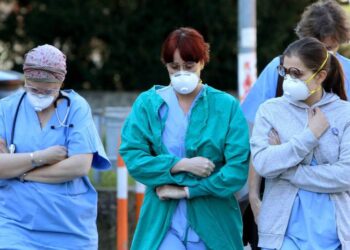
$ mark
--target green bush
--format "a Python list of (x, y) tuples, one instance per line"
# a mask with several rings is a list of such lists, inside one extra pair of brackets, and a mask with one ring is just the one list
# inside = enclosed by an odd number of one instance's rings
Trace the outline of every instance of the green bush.
[[(199, 30), (211, 45), (211, 61), (203, 73), (203, 80), (220, 89), (236, 89), (237, 69), (237, 38), (238, 2), (226, 0), (180, 0), (176, 1), (166, 0), (87, 0), (83, 1), (73, 0), (21, 0), (19, 9), (7, 17), (0, 25), (0, 45), (6, 53), (1, 54), (0, 63), (9, 61), (13, 63), (13, 68), (21, 71), (22, 58), (24, 53), (29, 49), (40, 44), (48, 43), (56, 45), (68, 55), (68, 74), (66, 80), (66, 86), (78, 89), (111, 90), (144, 90), (155, 84), (165, 84), (169, 82), (167, 73), (159, 59), (161, 43), (169, 32), (176, 28), (183, 26), (191, 26)], [(257, 5), (258, 51), (258, 68), (260, 69), (275, 56), (280, 54), (288, 43), (295, 38), (293, 29), (305, 6), (313, 1), (307, 0), (258, 0)]]

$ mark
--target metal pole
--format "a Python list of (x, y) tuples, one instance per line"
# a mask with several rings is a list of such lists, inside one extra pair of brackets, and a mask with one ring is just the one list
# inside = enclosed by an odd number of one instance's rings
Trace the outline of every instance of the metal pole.
[(238, 0), (238, 13), (239, 17), (238, 24), (238, 35), (239, 41), (238, 45), (239, 49), (238, 56), (238, 84), (239, 98), (241, 101), (245, 98), (251, 87), (255, 81), (257, 76), (256, 63), (256, 0)]

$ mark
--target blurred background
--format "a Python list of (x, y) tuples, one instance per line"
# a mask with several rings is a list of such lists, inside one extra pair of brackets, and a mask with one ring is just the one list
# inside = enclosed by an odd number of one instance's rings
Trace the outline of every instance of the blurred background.
[[(199, 30), (211, 45), (211, 61), (203, 72), (203, 79), (215, 87), (225, 90), (236, 90), (237, 68), (237, 21), (238, 17), (236, 0), (176, 0), (41, 0), (0, 0), (0, 68), (21, 71), (24, 53), (38, 45), (47, 43), (55, 45), (68, 56), (68, 73), (65, 87), (83, 90), (139, 91), (147, 89), (154, 84), (168, 83), (168, 76), (160, 60), (160, 49), (162, 42), (170, 31), (181, 26), (190, 26)], [(294, 28), (305, 6), (316, 1), (306, 0), (258, 0), (257, 5), (257, 44), (258, 72), (275, 56), (281, 54), (286, 45), (296, 38)]]
[[(73, 88), (87, 99), (92, 107), (95, 121), (110, 158), (115, 165), (117, 157), (118, 134), (131, 105), (140, 92), (149, 88), (155, 84), (169, 84), (169, 78), (166, 70), (160, 61), (160, 50), (162, 42), (169, 33), (177, 27), (190, 26), (200, 31), (210, 46), (211, 61), (206, 67), (202, 74), (203, 81), (216, 88), (235, 94), (237, 90), (238, 16), (238, 0), (232, 0), (98, 0), (0, 0), (0, 69), (4, 76), (11, 75), (0, 87), (0, 91), (12, 92), (15, 86), (19, 86), (23, 80), (17, 72), (22, 72), (23, 55), (30, 49), (45, 43), (55, 45), (67, 55), (68, 72), (65, 82), (65, 88)], [(257, 68), (258, 74), (270, 60), (281, 53), (290, 42), (296, 39), (294, 29), (305, 7), (315, 1), (307, 0), (257, 0), (256, 4), (257, 18)], [(116, 206), (115, 197), (116, 175), (115, 170), (102, 173), (91, 172), (91, 178), (100, 195), (98, 224), (100, 233), (100, 249), (115, 249), (116, 235)], [(129, 238), (131, 238), (135, 223), (133, 179), (129, 178)], [(350, 50), (348, 44), (340, 49), (341, 54), (350, 57)], [(349, 2), (340, 1), (344, 7), (349, 10)]]

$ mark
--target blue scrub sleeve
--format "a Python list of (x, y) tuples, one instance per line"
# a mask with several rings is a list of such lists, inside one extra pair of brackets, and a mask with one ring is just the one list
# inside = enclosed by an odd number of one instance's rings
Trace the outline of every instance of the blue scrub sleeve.
[(267, 100), (271, 98), (275, 97), (277, 85), (278, 76), (277, 67), (280, 62), (280, 58), (276, 57), (268, 64), (259, 76), (245, 99), (241, 105), (242, 110), (247, 120), (250, 124), (254, 123), (256, 113), (260, 105)]
[(90, 108), (87, 102), (83, 99), (78, 101), (80, 102), (72, 103), (72, 110), (75, 105), (75, 109), (71, 111), (72, 113), (70, 123), (73, 124), (73, 128), (69, 128), (68, 138), (67, 139), (68, 155), (70, 156), (80, 154), (92, 153), (93, 155), (92, 167), (97, 169), (104, 170), (111, 168), (111, 164), (108, 159), (99, 136), (96, 128), (94, 124)]
[(348, 101), (350, 97), (350, 78), (349, 80), (350, 72), (350, 59), (347, 58), (343, 56), (338, 53), (337, 52), (336, 56), (340, 63), (341, 63), (344, 73), (344, 80), (345, 88), (347, 93)]
[(3, 110), (1, 105), (1, 101), (0, 104), (0, 138), (5, 139), (3, 140), (7, 139), (5, 137), (5, 123), (4, 119), (5, 119), (3, 114)]

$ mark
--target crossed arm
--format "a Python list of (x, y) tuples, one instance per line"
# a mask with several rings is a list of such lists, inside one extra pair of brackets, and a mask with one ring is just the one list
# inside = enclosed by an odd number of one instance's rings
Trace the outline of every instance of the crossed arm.
[[(0, 138), (0, 178), (5, 179), (9, 179), (22, 176), (23, 180), (47, 183), (62, 183), (82, 176), (86, 176), (91, 166), (92, 158), (92, 154), (81, 154), (67, 157), (67, 149), (62, 146), (53, 146), (43, 150), (36, 151), (32, 153), (25, 153), (9, 154), (5, 141)], [(39, 166), (33, 168), (33, 161)]]
[[(232, 103), (231, 113), (231, 117), (227, 134), (225, 140), (225, 146), (223, 152), (227, 163), (217, 171), (213, 172), (215, 165), (208, 159), (203, 157), (185, 158), (181, 159), (173, 155), (167, 154), (154, 155), (151, 148), (149, 135), (152, 134), (148, 127), (143, 124), (149, 124), (149, 117), (145, 115), (144, 106), (140, 100), (136, 100), (133, 109), (138, 111), (132, 111), (125, 123), (122, 132), (122, 143), (119, 151), (123, 158), (128, 168), (129, 172), (135, 179), (144, 184), (155, 189), (160, 199), (179, 199), (187, 197), (192, 198), (203, 196), (208, 196), (227, 197), (231, 196), (243, 186), (246, 180), (247, 175), (249, 155), (249, 147), (248, 128), (241, 111), (238, 107), (237, 103)], [(189, 190), (187, 195), (185, 189)], [(193, 175), (201, 177), (201, 178), (194, 177)]]

